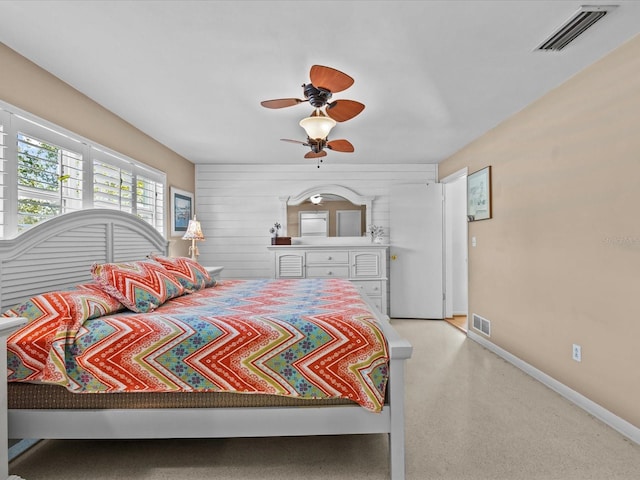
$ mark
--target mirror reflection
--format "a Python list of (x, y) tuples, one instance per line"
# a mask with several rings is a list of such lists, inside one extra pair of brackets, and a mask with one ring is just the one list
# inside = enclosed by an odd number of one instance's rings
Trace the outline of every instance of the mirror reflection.
[(343, 197), (333, 194), (325, 194), (319, 193), (308, 198), (298, 205), (287, 205), (287, 231), (289, 236), (298, 237), (347, 237), (362, 236), (366, 231), (366, 205), (355, 205)]

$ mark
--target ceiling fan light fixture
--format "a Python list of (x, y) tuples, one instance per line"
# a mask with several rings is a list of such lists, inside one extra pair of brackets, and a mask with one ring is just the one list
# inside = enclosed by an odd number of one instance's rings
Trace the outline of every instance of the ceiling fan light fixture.
[(301, 120), (299, 124), (305, 131), (310, 139), (317, 140), (322, 140), (326, 139), (330, 132), (337, 122), (331, 118), (325, 115), (320, 110), (316, 110), (312, 115)]

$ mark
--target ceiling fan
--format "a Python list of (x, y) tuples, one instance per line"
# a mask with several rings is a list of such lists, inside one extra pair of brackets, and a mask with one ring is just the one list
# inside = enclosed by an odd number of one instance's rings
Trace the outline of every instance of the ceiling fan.
[(309, 102), (316, 110), (325, 107), (325, 114), (337, 122), (343, 122), (355, 117), (365, 108), (364, 104), (351, 100), (340, 100), (330, 101), (333, 94), (347, 89), (354, 83), (354, 79), (345, 73), (330, 67), (318, 65), (313, 65), (310, 70), (310, 77), (311, 83), (302, 85), (305, 99), (293, 98), (286, 98), (262, 101), (261, 105), (267, 108), (276, 109), (294, 106), (300, 103)]
[(329, 141), (328, 139), (320, 139), (314, 140), (308, 137), (306, 142), (288, 139), (280, 139), (283, 141), (300, 144), (312, 148), (309, 152), (304, 155), (304, 158), (310, 159), (315, 158), (319, 158), (319, 163), (322, 162), (322, 157), (327, 155), (325, 148), (331, 150), (339, 152), (345, 152), (349, 153), (354, 152), (354, 147), (348, 140), (342, 139), (333, 140)]
[(310, 72), (311, 83), (302, 85), (305, 99), (289, 98), (269, 100), (260, 103), (263, 107), (275, 109), (289, 107), (308, 101), (315, 109), (311, 116), (305, 118), (299, 122), (307, 134), (307, 141), (280, 139), (287, 142), (298, 143), (311, 148), (311, 152), (306, 153), (305, 158), (318, 158), (321, 163), (321, 158), (327, 155), (326, 149), (342, 152), (354, 152), (354, 147), (349, 141), (342, 139), (329, 141), (328, 135), (337, 122), (343, 122), (351, 119), (358, 115), (366, 107), (362, 103), (351, 100), (340, 100), (330, 101), (333, 94), (347, 89), (354, 83), (354, 79), (348, 75), (333, 68), (319, 65), (312, 65)]

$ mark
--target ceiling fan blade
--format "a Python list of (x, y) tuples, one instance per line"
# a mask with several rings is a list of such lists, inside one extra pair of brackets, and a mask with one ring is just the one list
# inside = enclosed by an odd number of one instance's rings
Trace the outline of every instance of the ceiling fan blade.
[(337, 100), (332, 102), (326, 106), (326, 114), (337, 122), (343, 122), (355, 117), (363, 111), (365, 107), (365, 105), (359, 102), (351, 100)]
[(316, 158), (323, 157), (327, 155), (326, 151), (323, 150), (317, 153), (316, 153), (312, 151), (309, 152), (303, 157), (308, 159), (311, 158)]
[(264, 101), (260, 102), (262, 106), (267, 108), (276, 109), (294, 106), (298, 104), (307, 101), (302, 99), (292, 98), (286, 98), (282, 99), (276, 99)]
[(310, 72), (310, 78), (311, 82), (315, 88), (328, 90), (332, 93), (340, 92), (350, 87), (354, 83), (354, 79), (348, 75), (333, 68), (319, 65), (312, 65)]
[(305, 142), (296, 140), (288, 139), (279, 139), (282, 141), (293, 143), (301, 144), (305, 146), (309, 146), (309, 144)]
[(332, 140), (327, 143), (326, 147), (332, 150), (339, 152), (343, 152), (350, 153), (355, 151), (354, 147), (348, 140), (342, 139), (338, 139), (336, 140)]

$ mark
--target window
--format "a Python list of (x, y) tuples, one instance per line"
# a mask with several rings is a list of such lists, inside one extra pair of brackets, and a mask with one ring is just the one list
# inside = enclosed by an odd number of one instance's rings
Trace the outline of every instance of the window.
[(32, 137), (18, 131), (17, 138), (17, 154), (18, 218), (17, 223), (19, 232), (39, 222), (60, 214), (82, 209), (83, 204), (82, 191), (83, 169), (82, 154)]
[(8, 122), (8, 115), (5, 111), (0, 111), (0, 238), (4, 238), (4, 230), (7, 200), (5, 200), (6, 194), (7, 169), (6, 154), (5, 156), (6, 148), (6, 139), (5, 126)]
[(136, 210), (138, 215), (143, 219), (149, 223), (156, 226), (160, 231), (164, 231), (164, 213), (161, 207), (164, 203), (164, 185), (150, 178), (139, 175), (136, 180)]
[(164, 206), (165, 202), (164, 185), (153, 172), (121, 157), (96, 149), (92, 149), (94, 208), (109, 208), (134, 213), (147, 222), (155, 226), (158, 231), (164, 232)]
[(57, 215), (88, 208), (108, 208), (127, 212), (138, 216), (155, 227), (160, 233), (164, 234), (165, 174), (96, 144), (25, 113), (11, 113), (0, 102), (0, 238), (15, 236), (35, 224)]
[(94, 170), (93, 175), (94, 207), (99, 208), (107, 208), (114, 209), (131, 213), (132, 209), (132, 197), (133, 175), (131, 167), (127, 168), (123, 168), (106, 162), (93, 159), (93, 166)]

